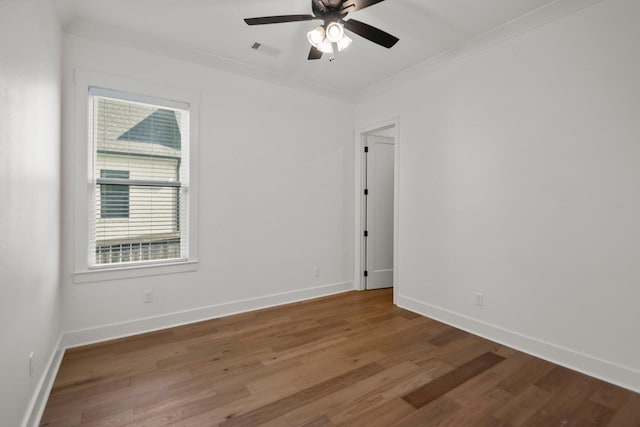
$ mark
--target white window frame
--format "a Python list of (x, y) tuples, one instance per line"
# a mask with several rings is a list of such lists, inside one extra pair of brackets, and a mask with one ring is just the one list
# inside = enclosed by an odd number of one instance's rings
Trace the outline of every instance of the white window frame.
[[(77, 68), (74, 72), (75, 95), (73, 181), (73, 219), (74, 283), (82, 283), (104, 281), (195, 271), (198, 267), (198, 132), (200, 94), (162, 84), (84, 70)], [(178, 260), (161, 260), (132, 264), (101, 265), (97, 268), (89, 265), (89, 211), (95, 209), (92, 163), (93, 155), (92, 143), (89, 139), (89, 107), (90, 87), (99, 87), (127, 94), (135, 94), (136, 99), (152, 103), (165, 103), (169, 100), (189, 105), (189, 145), (188, 150), (189, 172), (188, 206), (187, 211), (188, 221), (187, 240), (188, 238), (187, 258)]]

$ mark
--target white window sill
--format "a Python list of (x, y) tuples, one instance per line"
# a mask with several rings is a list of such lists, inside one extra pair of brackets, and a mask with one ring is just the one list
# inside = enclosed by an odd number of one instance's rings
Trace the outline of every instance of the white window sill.
[(198, 271), (198, 260), (190, 260), (171, 263), (159, 264), (122, 266), (110, 268), (103, 268), (99, 269), (75, 272), (74, 275), (74, 283), (78, 284), (85, 283), (108, 281), (150, 276)]

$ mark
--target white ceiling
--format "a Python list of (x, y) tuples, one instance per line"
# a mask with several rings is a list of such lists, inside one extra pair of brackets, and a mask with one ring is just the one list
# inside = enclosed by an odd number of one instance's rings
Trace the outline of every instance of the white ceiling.
[[(336, 60), (330, 63), (326, 55), (319, 61), (306, 60), (309, 48), (305, 33), (319, 24), (312, 21), (247, 27), (242, 18), (274, 15), (311, 13), (311, 0), (54, 0), (64, 27), (67, 31), (78, 33), (80, 28), (99, 27), (124, 34), (139, 35), (177, 44), (206, 55), (214, 55), (266, 70), (273, 74), (294, 80), (354, 93), (412, 66), (475, 39), (493, 29), (540, 8), (558, 2), (577, 3), (572, 0), (388, 0), (349, 15), (386, 31), (401, 39), (390, 51), (354, 35), (352, 47), (336, 55)], [(274, 56), (249, 48), (256, 41), (281, 52)]]

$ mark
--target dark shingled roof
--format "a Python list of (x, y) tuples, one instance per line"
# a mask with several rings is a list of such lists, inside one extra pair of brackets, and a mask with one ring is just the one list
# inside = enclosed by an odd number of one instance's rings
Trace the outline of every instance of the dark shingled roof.
[(143, 142), (158, 144), (171, 148), (180, 150), (181, 146), (181, 134), (174, 110), (158, 109), (117, 138), (120, 140)]

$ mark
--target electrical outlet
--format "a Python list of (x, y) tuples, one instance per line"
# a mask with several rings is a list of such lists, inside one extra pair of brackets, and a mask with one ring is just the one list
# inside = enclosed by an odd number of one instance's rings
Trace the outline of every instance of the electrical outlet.
[(483, 294), (481, 293), (476, 293), (475, 296), (475, 305), (479, 306), (483, 306)]
[(145, 290), (144, 293), (144, 303), (152, 303), (153, 301), (153, 291), (151, 290)]
[(35, 363), (34, 356), (34, 352), (31, 352), (28, 357), (29, 376), (32, 376), (35, 370)]
[(320, 275), (320, 268), (318, 267), (314, 267), (313, 270), (313, 276), (315, 277), (319, 277)]

